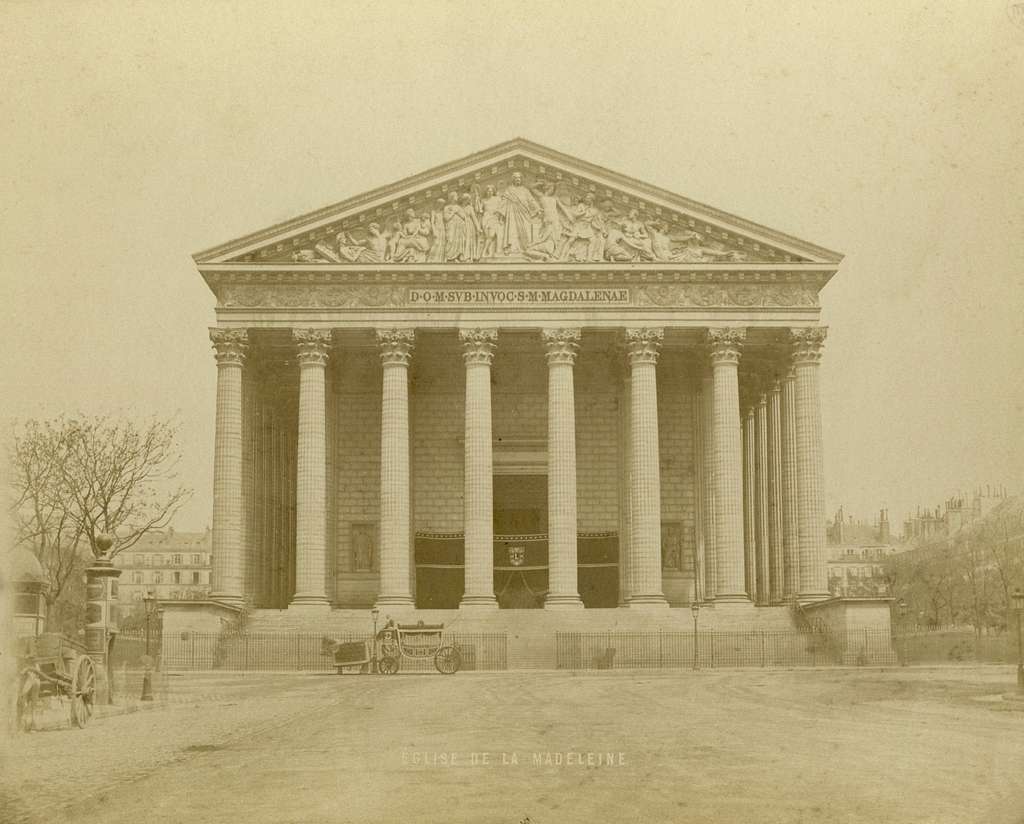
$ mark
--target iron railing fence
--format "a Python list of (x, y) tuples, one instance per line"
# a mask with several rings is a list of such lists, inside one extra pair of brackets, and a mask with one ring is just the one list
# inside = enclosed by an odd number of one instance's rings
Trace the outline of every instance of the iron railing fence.
[(899, 663), (890, 633), (886, 630), (861, 629), (836, 632), (763, 631), (721, 631), (707, 630), (694, 632), (604, 632), (592, 633), (556, 632), (556, 666), (560, 669), (624, 669), (835, 666), (840, 665), (895, 665)]
[[(165, 670), (261, 672), (335, 672), (334, 657), (324, 651), (324, 633), (203, 633), (187, 631), (163, 636), (161, 663)], [(455, 644), (462, 655), (462, 670), (482, 670), (491, 671), (507, 669), (507, 637), (505, 633), (474, 634), (454, 633), (443, 635), (442, 645)], [(401, 658), (400, 672), (436, 672), (433, 656), (423, 658)], [(370, 641), (365, 634), (342, 633), (329, 636), (333, 640), (342, 643)]]
[[(144, 669), (143, 657), (147, 650), (145, 630), (132, 629), (119, 632), (116, 637), (111, 652), (111, 667), (122, 669)], [(161, 640), (160, 632), (154, 628), (150, 632), (149, 655), (153, 660), (155, 668), (159, 668)]]
[(1018, 654), (1015, 631), (979, 634), (969, 630), (931, 630), (918, 632), (896, 632), (893, 636), (893, 644), (902, 661), (909, 664), (990, 663), (1016, 663)]

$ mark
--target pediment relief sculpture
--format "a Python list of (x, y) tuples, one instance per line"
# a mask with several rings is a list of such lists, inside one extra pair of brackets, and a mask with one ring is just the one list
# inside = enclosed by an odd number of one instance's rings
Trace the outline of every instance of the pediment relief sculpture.
[(728, 243), (714, 236), (716, 232), (680, 214), (638, 203), (637, 199), (606, 190), (600, 195), (559, 175), (526, 174), (516, 171), (500, 178), (428, 191), (403, 208), (398, 204), (340, 222), (340, 229), (299, 248), (283, 249), (261, 259), (302, 263), (360, 264), (451, 264), (537, 262), (596, 263), (664, 262), (669, 263), (714, 263), (780, 260), (753, 244), (747, 248), (741, 238), (730, 236)]

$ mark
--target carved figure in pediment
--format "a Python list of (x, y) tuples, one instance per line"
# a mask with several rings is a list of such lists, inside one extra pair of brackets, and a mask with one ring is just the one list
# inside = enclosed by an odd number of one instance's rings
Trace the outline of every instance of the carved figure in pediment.
[(578, 262), (600, 261), (604, 259), (605, 220), (604, 213), (595, 205), (595, 197), (591, 192), (582, 198), (578, 198), (571, 211), (571, 222), (558, 256), (559, 260)]
[(470, 193), (463, 193), (460, 197), (460, 204), (466, 218), (467, 234), (467, 260), (476, 261), (480, 256), (480, 251), (483, 241), (483, 231), (473, 197)]
[(528, 258), (535, 260), (553, 260), (561, 247), (564, 231), (563, 214), (567, 220), (573, 219), (570, 211), (556, 193), (555, 185), (549, 181), (540, 180), (534, 183), (533, 193), (540, 207), (540, 212), (534, 230), (534, 240), (526, 251)]
[(621, 221), (621, 227), (624, 245), (633, 251), (632, 259), (649, 261), (655, 259), (652, 240), (647, 227), (639, 218), (639, 213), (637, 209), (631, 209), (626, 218)]
[(446, 205), (444, 198), (436, 198), (430, 217), (430, 222), (431, 243), (427, 255), (427, 262), (434, 263), (445, 262), (445, 223), (444, 212)]
[(500, 253), (507, 257), (525, 258), (526, 250), (530, 248), (533, 241), (534, 218), (538, 216), (541, 210), (534, 196), (523, 183), (522, 175), (516, 171), (512, 176), (510, 185), (501, 192), (503, 222), (500, 238)]
[(410, 208), (405, 211), (405, 219), (396, 226), (391, 239), (391, 259), (396, 263), (421, 263), (426, 261), (430, 246), (429, 233), (429, 218), (425, 226), (423, 219), (416, 215), (415, 211)]
[(459, 201), (459, 195), (457, 191), (453, 190), (448, 193), (448, 200), (443, 210), (444, 228), (445, 233), (444, 262), (466, 262), (472, 260), (474, 251), (470, 245), (476, 241), (471, 236), (469, 217), (465, 212)]
[(609, 219), (607, 223), (607, 232), (605, 237), (604, 252), (606, 260), (613, 262), (625, 262), (633, 260), (634, 251), (624, 242), (624, 235), (620, 227), (620, 221), (615, 219)]
[(504, 219), (502, 211), (503, 207), (502, 198), (497, 195), (495, 187), (488, 184), (485, 189), (483, 197), (477, 199), (476, 210), (479, 216), (482, 233), (482, 243), (480, 253), (480, 258), (489, 258), (498, 255), (500, 246)]
[(292, 261), (298, 263), (324, 263), (328, 262), (327, 259), (317, 256), (316, 252), (312, 249), (302, 249), (293, 253), (291, 257)]
[(375, 263), (383, 263), (388, 257), (388, 237), (382, 233), (379, 223), (373, 222), (368, 227), (368, 237), (363, 241), (356, 240), (349, 232), (343, 231), (337, 235), (338, 255), (343, 262)]

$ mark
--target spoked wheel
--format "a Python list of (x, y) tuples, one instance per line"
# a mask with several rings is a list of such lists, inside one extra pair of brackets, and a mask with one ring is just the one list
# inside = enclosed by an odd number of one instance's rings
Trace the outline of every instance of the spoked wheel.
[(35, 726), (35, 716), (39, 694), (39, 679), (32, 671), (26, 671), (20, 676), (17, 696), (16, 717), (18, 729), (25, 732), (31, 731)]
[(79, 728), (84, 728), (93, 714), (96, 688), (96, 675), (93, 662), (88, 656), (82, 655), (77, 660), (74, 671), (71, 688), (71, 717), (73, 724)]
[(453, 674), (458, 671), (461, 666), (462, 661), (460, 652), (453, 646), (446, 646), (439, 649), (434, 656), (434, 663), (437, 670), (443, 674)]
[(381, 674), (388, 674), (386, 675), (396, 674), (399, 670), (399, 658), (389, 655), (383, 655), (378, 662), (378, 669)]

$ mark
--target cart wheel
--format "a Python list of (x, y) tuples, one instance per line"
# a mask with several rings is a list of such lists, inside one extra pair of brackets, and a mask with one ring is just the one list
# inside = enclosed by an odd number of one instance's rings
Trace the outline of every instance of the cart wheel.
[(434, 663), (437, 670), (443, 674), (453, 674), (459, 670), (462, 662), (461, 655), (457, 649), (453, 646), (446, 646), (439, 649), (434, 657)]
[(83, 655), (78, 658), (75, 668), (71, 688), (71, 714), (73, 723), (80, 728), (84, 728), (93, 714), (96, 685), (96, 677), (95, 670), (92, 660), (87, 655)]
[(378, 662), (378, 671), (382, 674), (388, 674), (386, 675), (396, 674), (399, 670), (399, 659), (396, 657), (388, 655), (383, 655)]
[(35, 726), (35, 715), (39, 693), (39, 679), (34, 673), (27, 671), (22, 673), (18, 688), (16, 713), (18, 729), (25, 732), (31, 731)]

